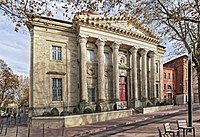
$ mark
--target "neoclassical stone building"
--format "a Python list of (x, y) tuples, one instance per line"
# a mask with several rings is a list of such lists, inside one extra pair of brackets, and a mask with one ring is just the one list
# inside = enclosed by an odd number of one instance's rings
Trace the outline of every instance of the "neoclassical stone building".
[(30, 30), (31, 38), (31, 60), (30, 79), (31, 83), (30, 94), (30, 107), (34, 110), (33, 115), (41, 114), (46, 109), (56, 107), (62, 110), (72, 111), (77, 106), (81, 111), (87, 107), (94, 109), (97, 102), (101, 104), (102, 110), (112, 109), (115, 102), (118, 109), (125, 109), (142, 105), (142, 102), (148, 102), (157, 99), (160, 101), (163, 87), (163, 66), (162, 59), (164, 52), (164, 47), (160, 46), (159, 38), (155, 36), (155, 34), (138, 22), (138, 20), (129, 16), (107, 16), (84, 13), (76, 15), (72, 23), (48, 18), (34, 18), (32, 22), (28, 25)]

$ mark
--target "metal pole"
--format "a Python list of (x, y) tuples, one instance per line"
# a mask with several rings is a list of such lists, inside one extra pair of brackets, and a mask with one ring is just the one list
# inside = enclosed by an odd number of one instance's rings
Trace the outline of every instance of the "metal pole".
[(193, 111), (192, 102), (192, 52), (189, 53), (188, 66), (188, 122), (190, 127), (192, 127), (192, 115)]

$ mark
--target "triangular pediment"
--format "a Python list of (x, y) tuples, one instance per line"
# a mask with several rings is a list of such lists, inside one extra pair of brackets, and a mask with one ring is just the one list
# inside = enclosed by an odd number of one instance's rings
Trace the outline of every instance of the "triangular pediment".
[(113, 27), (128, 31), (129, 31), (137, 33), (144, 34), (143, 32), (138, 29), (132, 24), (128, 21), (105, 21), (101, 22), (101, 24), (105, 24), (110, 26)]
[(76, 25), (86, 25), (102, 29), (103, 30), (115, 32), (143, 39), (149, 41), (155, 42), (158, 43), (160, 42), (158, 37), (148, 28), (146, 27), (137, 20), (137, 19), (130, 16), (125, 15), (117, 16), (112, 16), (114, 15), (107, 16), (90, 13), (80, 13), (76, 15), (74, 20)]

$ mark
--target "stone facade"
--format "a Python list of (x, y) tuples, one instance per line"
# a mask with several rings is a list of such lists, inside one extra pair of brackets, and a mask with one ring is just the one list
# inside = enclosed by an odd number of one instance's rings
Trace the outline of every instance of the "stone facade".
[(105, 17), (102, 15), (95, 15), (82, 13), (75, 16), (72, 23), (53, 19), (43, 18), (34, 18), (32, 22), (28, 25), (30, 30), (31, 38), (31, 57), (30, 80), (30, 104), (32, 115), (39, 115), (45, 111), (55, 107), (62, 111), (71, 111), (75, 108), (79, 108), (81, 112), (88, 107), (95, 110), (96, 104), (100, 105), (102, 111), (111, 110), (116, 105), (117, 109), (124, 109), (141, 106), (144, 102), (146, 103), (156, 99), (160, 100), (162, 95), (163, 83), (163, 66), (162, 59), (164, 52), (164, 47), (159, 45), (160, 41), (149, 29), (138, 23), (137, 20), (129, 16), (119, 16), (121, 17), (111, 16)]

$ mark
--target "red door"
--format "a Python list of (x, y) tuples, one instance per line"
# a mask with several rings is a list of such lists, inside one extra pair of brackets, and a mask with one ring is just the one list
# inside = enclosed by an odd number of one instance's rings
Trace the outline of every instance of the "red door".
[(127, 101), (127, 91), (126, 93), (127, 89), (127, 81), (126, 77), (119, 77), (119, 89), (120, 99), (118, 100), (123, 101)]

